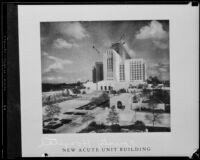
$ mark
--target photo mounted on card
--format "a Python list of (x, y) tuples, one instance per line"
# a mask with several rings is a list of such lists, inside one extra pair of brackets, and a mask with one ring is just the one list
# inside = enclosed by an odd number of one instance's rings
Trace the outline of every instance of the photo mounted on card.
[(79, 156), (191, 156), (198, 148), (198, 77), (197, 73), (198, 69), (198, 7), (194, 8), (190, 5), (175, 6), (157, 5), (146, 6), (142, 5), (69, 5), (55, 6), (18, 6), (19, 22), (19, 44), (20, 66), (21, 94), (22, 140), (22, 154), (26, 157), (34, 156), (39, 157), (45, 156), (54, 157)]

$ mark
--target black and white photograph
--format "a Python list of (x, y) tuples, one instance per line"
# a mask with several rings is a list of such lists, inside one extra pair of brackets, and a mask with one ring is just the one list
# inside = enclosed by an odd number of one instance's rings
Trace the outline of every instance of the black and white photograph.
[(43, 134), (92, 133), (124, 133), (147, 132), (171, 132), (170, 117), (170, 38), (170, 21), (165, 19), (161, 20), (138, 20), (106, 21), (68, 21), (40, 22), (41, 67), (42, 122)]
[[(199, 57), (199, 8), (190, 4), (178, 5), (166, 5), (162, 4), (142, 5), (123, 4), (109, 5), (89, 5), (68, 4), (64, 5), (18, 5), (18, 19), (17, 28), (19, 35), (15, 37), (19, 42), (19, 94), (15, 94), (20, 98), (19, 108), (21, 125), (20, 129), (21, 133), (21, 149), (23, 157), (129, 157), (142, 157), (185, 156), (190, 157), (198, 151), (199, 146), (198, 142), (199, 136), (198, 126), (199, 110)], [(14, 124), (18, 121), (14, 120), (9, 124)], [(9, 65), (15, 61), (11, 58)], [(15, 71), (16, 66), (9, 70)], [(14, 83), (16, 79), (10, 78)], [(14, 53), (16, 49), (11, 47)], [(14, 93), (14, 89), (9, 93)]]

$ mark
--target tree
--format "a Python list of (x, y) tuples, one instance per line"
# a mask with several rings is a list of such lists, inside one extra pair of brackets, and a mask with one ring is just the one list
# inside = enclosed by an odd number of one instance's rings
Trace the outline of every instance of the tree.
[(110, 94), (115, 94), (113, 95), (117, 94), (116, 90), (112, 90), (111, 89)]
[(143, 88), (143, 84), (139, 84), (137, 87), (138, 89), (142, 89)]
[(65, 96), (69, 96), (69, 92), (68, 89), (66, 89), (62, 91), (62, 96), (64, 97)]
[(156, 112), (156, 105), (157, 105), (156, 101), (153, 97), (153, 95), (150, 100), (149, 106), (152, 114), (150, 115), (148, 114), (144, 117), (147, 117), (145, 118), (152, 122), (153, 127), (154, 127), (156, 122), (159, 123), (161, 122), (162, 114), (158, 112)]
[(143, 95), (148, 97), (150, 94), (150, 90), (149, 90), (145, 88), (142, 90), (142, 93)]
[(143, 121), (138, 121), (140, 120), (136, 121), (134, 125), (135, 129), (142, 130), (140, 131), (145, 131), (146, 127)]
[(170, 104), (170, 96), (169, 91), (161, 90), (162, 89), (158, 89), (154, 91), (153, 94), (153, 95), (155, 98), (156, 99), (162, 102), (162, 103), (169, 104)]
[(149, 84), (153, 84), (153, 86), (156, 86), (161, 83), (161, 82), (156, 75), (155, 77), (150, 76), (147, 80), (148, 85)]
[(52, 118), (57, 115), (59, 115), (61, 111), (60, 107), (56, 104), (51, 104), (49, 105), (45, 108), (46, 114), (47, 112), (46, 116), (50, 118)]
[(86, 94), (86, 91), (83, 91), (82, 94)]
[(126, 93), (126, 89), (122, 88), (123, 89), (118, 90), (118, 93)]
[(73, 90), (74, 95), (75, 94), (80, 94), (81, 92), (79, 89), (75, 88)]
[(81, 86), (83, 84), (79, 81), (77, 81), (76, 86)]
[(119, 123), (119, 116), (117, 112), (116, 111), (115, 106), (112, 106), (110, 111), (106, 120), (107, 120), (108, 123), (111, 123), (111, 125), (114, 125)]

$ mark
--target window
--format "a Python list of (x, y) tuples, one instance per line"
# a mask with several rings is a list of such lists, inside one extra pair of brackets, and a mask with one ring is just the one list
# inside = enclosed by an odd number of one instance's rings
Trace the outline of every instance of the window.
[(120, 81), (126, 80), (125, 79), (125, 73), (124, 68), (124, 64), (120, 64)]
[(112, 52), (109, 51), (107, 54), (107, 78), (108, 80), (112, 80), (113, 78), (113, 56)]

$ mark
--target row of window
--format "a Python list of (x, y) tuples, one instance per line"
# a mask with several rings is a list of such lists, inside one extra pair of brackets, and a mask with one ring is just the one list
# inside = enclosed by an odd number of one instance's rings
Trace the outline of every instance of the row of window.
[(143, 80), (143, 77), (131, 77), (131, 81), (136, 80)]
[(125, 73), (124, 68), (124, 64), (121, 64), (120, 67), (120, 78), (121, 82), (123, 80), (125, 80)]
[(106, 90), (104, 91), (111, 90), (112, 90), (112, 87), (110, 86), (101, 86), (101, 90)]
[(137, 66), (131, 65), (130, 72), (130, 80), (142, 80), (143, 79), (143, 75), (142, 77), (143, 73), (143, 69), (142, 65)]
[(107, 64), (107, 80), (113, 80), (113, 56), (111, 52), (108, 53)]

